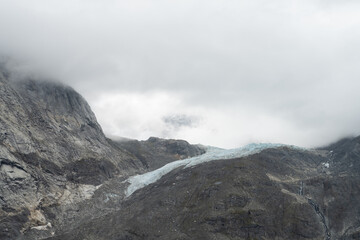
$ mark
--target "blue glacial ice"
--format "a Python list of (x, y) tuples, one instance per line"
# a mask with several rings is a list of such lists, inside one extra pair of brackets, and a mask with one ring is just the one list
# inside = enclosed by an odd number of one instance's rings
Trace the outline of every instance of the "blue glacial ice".
[(125, 191), (126, 198), (128, 197), (137, 190), (157, 181), (163, 176), (175, 169), (179, 167), (185, 168), (194, 166), (203, 163), (216, 160), (231, 159), (243, 157), (258, 153), (266, 149), (284, 147), (284, 146), (294, 148), (301, 149), (298, 147), (283, 144), (261, 143), (253, 143), (243, 147), (232, 149), (224, 149), (213, 147), (205, 147), (206, 151), (204, 154), (190, 158), (185, 159), (172, 162), (167, 164), (160, 168), (144, 174), (132, 176), (123, 182), (129, 182), (130, 184)]

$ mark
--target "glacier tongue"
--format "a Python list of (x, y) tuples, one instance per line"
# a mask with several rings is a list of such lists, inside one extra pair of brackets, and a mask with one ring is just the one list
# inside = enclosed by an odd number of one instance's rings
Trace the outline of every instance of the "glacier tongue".
[(132, 176), (123, 182), (129, 182), (130, 184), (125, 191), (126, 197), (129, 197), (133, 192), (159, 180), (163, 176), (175, 169), (179, 167), (183, 167), (185, 168), (190, 167), (206, 162), (217, 160), (228, 159), (232, 159), (246, 156), (258, 153), (266, 149), (272, 148), (276, 148), (285, 146), (294, 148), (298, 148), (296, 147), (282, 144), (260, 143), (253, 143), (243, 147), (232, 149), (224, 149), (213, 147), (206, 147), (206, 153), (194, 157), (176, 161), (167, 164), (160, 168), (150, 172), (144, 174)]

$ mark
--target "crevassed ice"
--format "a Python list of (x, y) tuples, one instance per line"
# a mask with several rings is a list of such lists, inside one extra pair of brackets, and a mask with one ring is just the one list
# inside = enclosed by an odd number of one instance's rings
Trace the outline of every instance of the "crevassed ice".
[(240, 148), (230, 149), (224, 149), (213, 147), (206, 147), (206, 151), (204, 154), (190, 158), (185, 159), (172, 162), (167, 164), (160, 168), (150, 172), (140, 175), (136, 175), (128, 178), (125, 182), (131, 183), (125, 191), (126, 197), (129, 197), (133, 192), (159, 180), (164, 175), (179, 167), (183, 167), (185, 168), (197, 165), (206, 162), (217, 160), (228, 159), (232, 159), (246, 156), (261, 152), (263, 150), (271, 148), (276, 148), (280, 147), (285, 146), (293, 148), (298, 148), (298, 147), (281, 144), (261, 143), (253, 143)]

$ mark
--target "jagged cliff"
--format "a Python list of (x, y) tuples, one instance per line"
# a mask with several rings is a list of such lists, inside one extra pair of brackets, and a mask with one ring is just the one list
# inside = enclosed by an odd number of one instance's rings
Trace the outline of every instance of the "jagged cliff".
[[(39, 229), (45, 229), (50, 230), (43, 235), (51, 234), (54, 227), (66, 227), (72, 223), (79, 222), (88, 216), (102, 215), (101, 204), (86, 203), (92, 198), (95, 191), (104, 186), (113, 178), (120, 179), (138, 173), (147, 171), (150, 163), (138, 158), (132, 153), (106, 138), (87, 102), (76, 92), (71, 88), (58, 83), (43, 81), (35, 81), (30, 79), (19, 81), (10, 81), (11, 74), (3, 69), (0, 73), (0, 215), (0, 239), (11, 239), (28, 235)], [(84, 214), (78, 209), (80, 205), (88, 206), (89, 210)], [(41, 236), (29, 236), (29, 238), (38, 238)], [(145, 158), (147, 153), (142, 154)], [(185, 148), (191, 146), (187, 144)]]

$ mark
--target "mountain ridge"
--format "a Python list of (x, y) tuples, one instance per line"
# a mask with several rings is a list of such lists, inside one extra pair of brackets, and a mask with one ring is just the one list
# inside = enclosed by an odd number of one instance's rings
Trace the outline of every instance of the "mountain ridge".
[(191, 145), (182, 140), (166, 140), (152, 137), (145, 141), (130, 140), (126, 141), (114, 141), (106, 137), (86, 101), (73, 89), (61, 84), (29, 80), (13, 82), (9, 80), (11, 72), (0, 71), (0, 239), (102, 239), (106, 240), (153, 239), (327, 239), (360, 239), (360, 137), (343, 140), (323, 148), (309, 150), (284, 146), (266, 148), (248, 155), (219, 155), (216, 161), (209, 161), (187, 167), (175, 167), (153, 182), (127, 196), (126, 191), (129, 186), (128, 177), (158, 170), (163, 166), (181, 161), (192, 163), (191, 157), (198, 156), (206, 157), (207, 153), (203, 146)]

